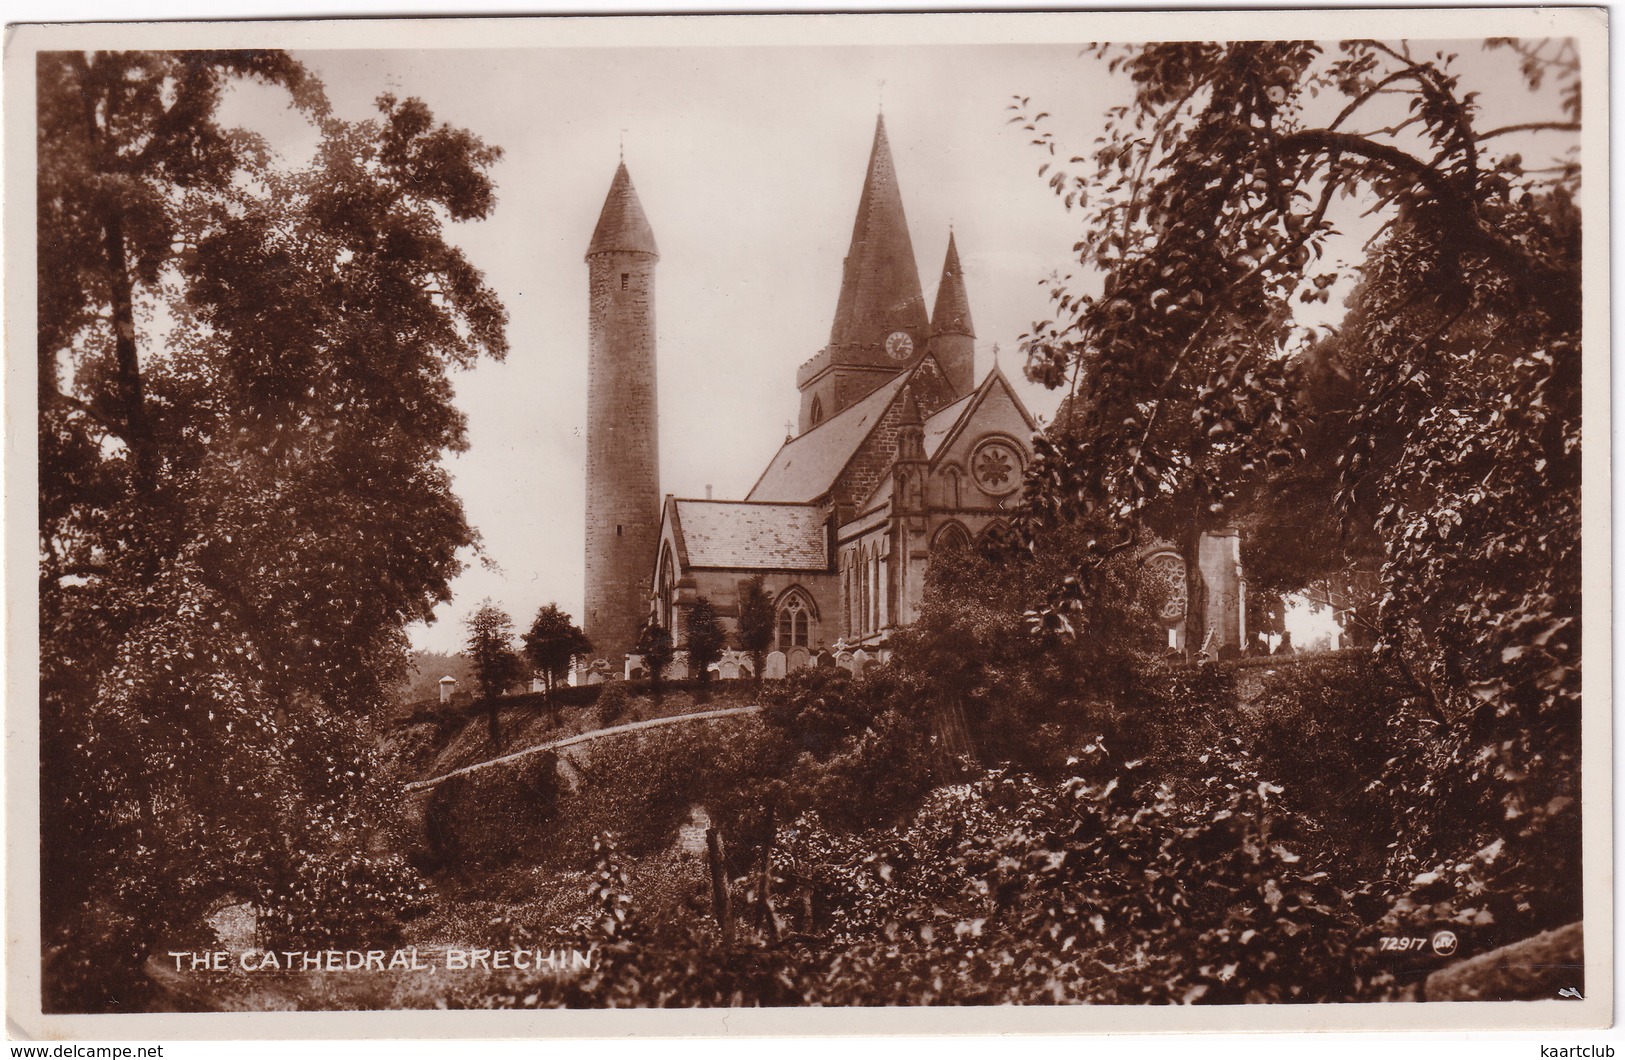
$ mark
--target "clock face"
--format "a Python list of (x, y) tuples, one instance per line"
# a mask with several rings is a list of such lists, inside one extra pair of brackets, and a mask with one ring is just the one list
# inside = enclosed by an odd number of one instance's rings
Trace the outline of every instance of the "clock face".
[(909, 357), (913, 351), (913, 341), (910, 335), (904, 331), (896, 331), (889, 335), (885, 343), (886, 352), (895, 360), (903, 360)]

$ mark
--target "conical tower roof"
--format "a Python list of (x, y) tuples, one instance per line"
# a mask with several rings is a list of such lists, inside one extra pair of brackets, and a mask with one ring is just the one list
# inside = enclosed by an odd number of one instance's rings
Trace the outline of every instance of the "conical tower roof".
[(623, 160), (617, 169), (590, 243), (586, 256), (612, 252), (639, 252), (659, 256), (651, 227), (642, 208)]
[(899, 426), (917, 426), (922, 425), (924, 421), (912, 387), (906, 387), (904, 391), (904, 399), (900, 411)]
[(957, 334), (971, 337), (975, 335), (962, 271), (953, 232), (951, 230), (948, 247), (931, 320), (931, 335)]
[(832, 346), (879, 345), (893, 330), (916, 329), (922, 336), (927, 323), (922, 290), (882, 116), (877, 118), (873, 145), (849, 249), (844, 265), (842, 285), (831, 336)]

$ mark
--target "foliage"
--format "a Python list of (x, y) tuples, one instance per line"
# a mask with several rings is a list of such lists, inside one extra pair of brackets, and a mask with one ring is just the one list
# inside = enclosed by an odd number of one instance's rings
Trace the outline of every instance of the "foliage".
[(642, 658), (649, 672), (650, 687), (655, 699), (659, 702), (665, 673), (675, 655), (675, 649), (670, 632), (652, 618), (641, 630), (635, 650)]
[(404, 707), (439, 702), (439, 683), (442, 677), (451, 676), (465, 688), (472, 683), (468, 659), (461, 654), (413, 651), (411, 655), (407, 679), (396, 696), (397, 702)]
[(753, 672), (759, 682), (763, 672), (763, 655), (774, 642), (776, 618), (772, 600), (765, 589), (763, 576), (757, 575), (743, 582), (740, 590), (736, 637), (739, 649), (750, 654), (753, 662)]
[(487, 599), (465, 621), (468, 634), (465, 651), (471, 662), (476, 690), (475, 702), (483, 705), (487, 714), (490, 739), (494, 746), (500, 747), (499, 698), (524, 677), (524, 662), (513, 648), (513, 630), (511, 617)]
[[(668, 731), (662, 740), (616, 739), (583, 765), (582, 784), (528, 849), (560, 869), (592, 868), (590, 906), (619, 926), (602, 940), (597, 967), (575, 979), (534, 978), (456, 1004), (507, 1006), (1300, 1002), (1368, 1000), (1398, 995), (1446, 960), (1429, 953), (1400, 959), (1377, 949), (1382, 936), (1412, 937), (1448, 925), (1477, 953), (1578, 916), (1576, 818), (1546, 781), (1556, 770), (1509, 771), (1526, 745), (1511, 746), (1503, 760), (1473, 759), (1474, 742), (1426, 717), (1414, 686), (1367, 654), (1344, 652), (1266, 664), (1141, 669), (1116, 701), (1096, 703), (1086, 715), (1096, 732), (1070, 745), (1070, 758), (1043, 774), (999, 768), (980, 775), (933, 775), (921, 685), (904, 683), (893, 666), (854, 678), (841, 669), (803, 669), (777, 685), (761, 716)], [(672, 850), (675, 829), (696, 802), (728, 838), (736, 930), (727, 944), (712, 931), (701, 861)], [(1472, 770), (1497, 769), (1505, 802), (1481, 802)], [(636, 837), (607, 859), (594, 834), (623, 828)], [(762, 850), (769, 850), (766, 893), (761, 886)]]
[[(1068, 528), (1040, 532), (1026, 548), (985, 554), (967, 549), (933, 557), (921, 614), (912, 627), (895, 638), (894, 666), (923, 684), (915, 703), (933, 705), (942, 737), (954, 753), (978, 753), (988, 763), (1015, 762), (1029, 768), (1060, 765), (1057, 755), (1087, 726), (1090, 712), (1122, 695), (1136, 669), (1161, 639), (1153, 617), (1153, 585), (1142, 585), (1140, 565), (1122, 554), (1083, 571), (1092, 588), (1084, 595), (1077, 570), (1090, 545), (1085, 530)], [(964, 746), (951, 737), (955, 727), (962, 728)]]
[(543, 676), (548, 694), (563, 684), (574, 660), (591, 652), (592, 646), (585, 634), (556, 604), (550, 603), (539, 610), (530, 628), (523, 636), (524, 652), (535, 671)]
[(599, 690), (597, 701), (601, 721), (606, 724), (612, 724), (621, 719), (626, 712), (630, 699), (630, 692), (625, 681), (611, 681), (598, 686)]
[[(39, 402), (42, 811), (47, 1008), (80, 1011), (141, 1004), (139, 962), (165, 932), (187, 932), (217, 895), (238, 894), (275, 904), (314, 894), (388, 907), (387, 860), (367, 858), (378, 886), (346, 885), (367, 828), (358, 808), (374, 776), (367, 719), (405, 672), (405, 624), (431, 617), (472, 538), (439, 457), (464, 445), (464, 420), (452, 405), (447, 369), (505, 353), (504, 312), (480, 275), (442, 235), (446, 222), (485, 216), (495, 200), (485, 171), (498, 153), (462, 131), (436, 125), (420, 101), (380, 97), (377, 119), (352, 125), (331, 116), (317, 81), (282, 52), (54, 52), (38, 62)], [(224, 92), (243, 77), (280, 88), (321, 137), (309, 169), (290, 169), (253, 133), (221, 127), (215, 115)]]
[(430, 793), (424, 813), (425, 869), (432, 871), (452, 870), (456, 873), (497, 869), (525, 861), (539, 844), (546, 842), (550, 823), (556, 819), (566, 795), (556, 751), (527, 756), (512, 765), (479, 771), (444, 781)]
[(713, 606), (707, 597), (701, 596), (688, 608), (685, 618), (685, 645), (690, 675), (699, 681), (703, 690), (710, 679), (710, 667), (720, 660), (726, 641), (726, 634)]
[[(1577, 165), (1527, 166), (1502, 136), (1570, 135), (1578, 130), (1577, 64), (1563, 45), (1525, 61), (1524, 76), (1555, 82), (1558, 112), (1548, 120), (1491, 128), (1448, 54), (1416, 55), (1405, 45), (1347, 40), (1333, 53), (1311, 42), (1164, 44), (1095, 50), (1136, 83), (1133, 105), (1114, 111), (1092, 157), (1075, 157), (1049, 179), (1068, 206), (1087, 208), (1089, 237), (1078, 244), (1083, 262), (1107, 275), (1099, 297), (1055, 285), (1057, 320), (1038, 325), (1027, 346), (1032, 377), (1072, 389), (1071, 429), (1041, 444), (1028, 493), (1034, 522), (1075, 520), (1101, 512), (1168, 525), (1166, 508), (1223, 515), (1260, 484), (1264, 466), (1305, 457), (1296, 408), (1305, 332), (1295, 307), (1325, 301), (1338, 278), (1329, 261), (1344, 199), (1359, 197), (1386, 222), (1346, 327), (1353, 375), (1339, 437), (1322, 439), (1350, 513), (1373, 512), (1383, 555), (1381, 627), (1387, 640), (1439, 687), (1434, 698), (1535, 699), (1572, 696), (1577, 665), (1578, 283)], [(1054, 165), (1055, 139), (1021, 99), (1017, 112)]]

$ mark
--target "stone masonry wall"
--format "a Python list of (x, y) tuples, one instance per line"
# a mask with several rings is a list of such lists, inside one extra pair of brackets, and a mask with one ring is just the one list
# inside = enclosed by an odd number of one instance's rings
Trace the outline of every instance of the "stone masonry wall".
[(595, 656), (617, 659), (634, 645), (648, 610), (650, 564), (657, 545), (660, 509), (653, 254), (620, 251), (595, 255), (589, 259), (589, 365), (586, 482), (586, 572), (584, 630), (593, 643)]

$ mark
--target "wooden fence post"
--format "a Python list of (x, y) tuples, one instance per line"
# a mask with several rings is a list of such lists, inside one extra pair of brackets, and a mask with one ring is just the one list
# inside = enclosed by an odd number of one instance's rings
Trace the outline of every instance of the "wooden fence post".
[(776, 838), (776, 806), (769, 804), (767, 816), (766, 837), (762, 848), (758, 888), (758, 901), (755, 924), (758, 931), (765, 931), (771, 940), (777, 941), (779, 937), (779, 926), (771, 902), (771, 867), (772, 851)]
[(725, 857), (725, 849), (721, 835), (715, 827), (707, 828), (706, 835), (712, 887), (713, 910), (722, 942), (726, 945), (731, 942), (732, 918), (728, 878)]

